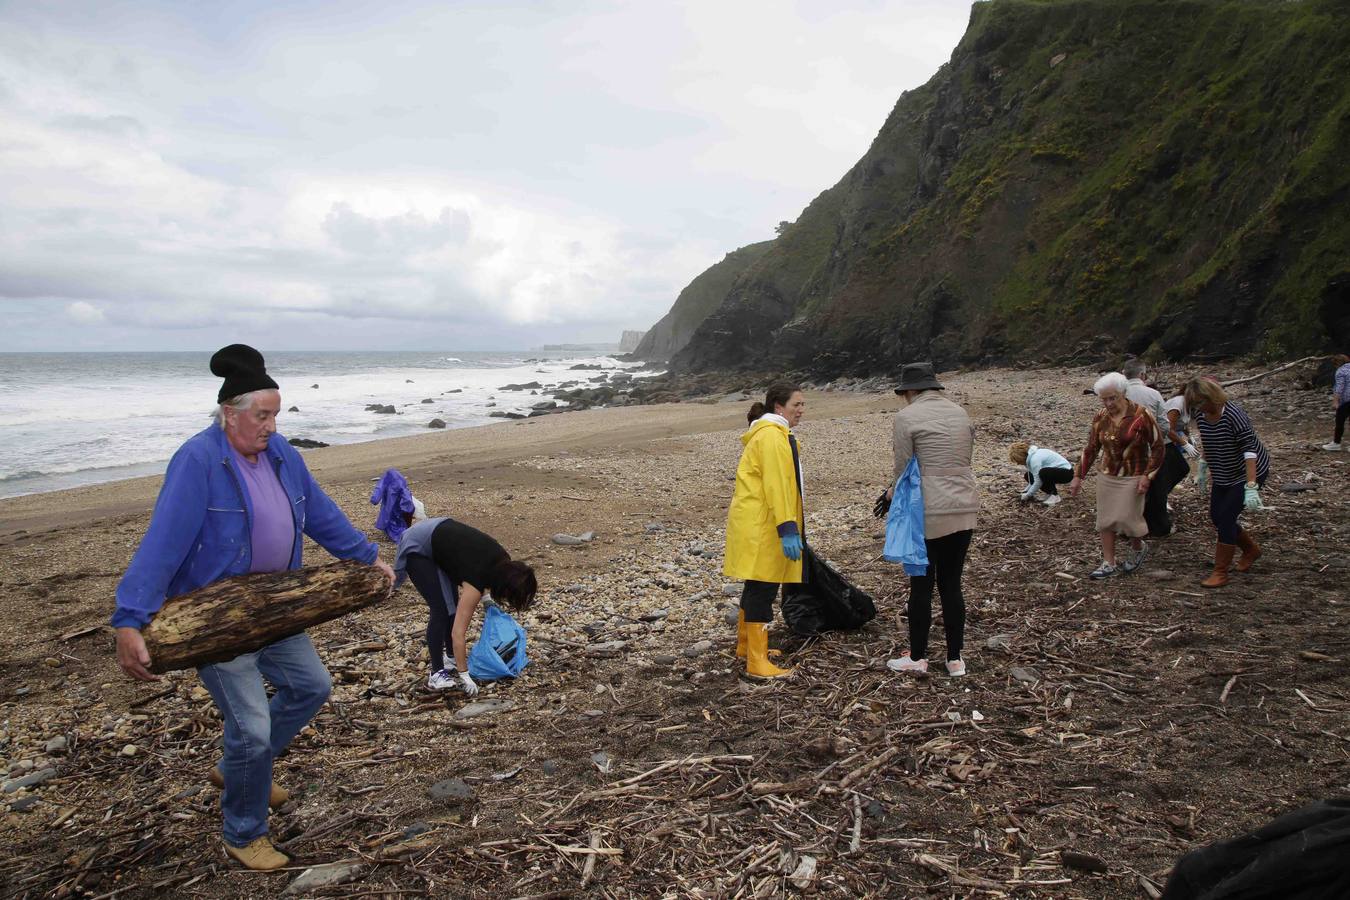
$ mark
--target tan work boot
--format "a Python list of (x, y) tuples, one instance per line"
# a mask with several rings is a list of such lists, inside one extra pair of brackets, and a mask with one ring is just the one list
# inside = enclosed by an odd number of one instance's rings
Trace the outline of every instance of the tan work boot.
[[(290, 800), (290, 795), (287, 790), (279, 786), (273, 781), (270, 786), (270, 792), (268, 804), (271, 809), (278, 809)], [(211, 784), (217, 788), (223, 790), (224, 786), (223, 774), (218, 765), (210, 770), (208, 777)]]
[(1241, 549), (1242, 553), (1234, 567), (1236, 571), (1245, 573), (1250, 570), (1253, 564), (1262, 554), (1261, 548), (1245, 530), (1239, 530), (1237, 542), (1237, 547)]
[(1201, 582), (1201, 586), (1207, 588), (1217, 588), (1229, 584), (1228, 571), (1235, 555), (1236, 546), (1232, 544), (1216, 543), (1214, 571), (1208, 578)]
[(776, 678), (790, 675), (792, 670), (778, 667), (769, 661), (768, 640), (768, 623), (746, 623), (747, 637), (747, 674), (759, 678)]
[(227, 854), (249, 869), (257, 871), (272, 871), (284, 866), (291, 860), (286, 855), (276, 850), (268, 836), (263, 835), (243, 847), (235, 847), (224, 841), (223, 845)]

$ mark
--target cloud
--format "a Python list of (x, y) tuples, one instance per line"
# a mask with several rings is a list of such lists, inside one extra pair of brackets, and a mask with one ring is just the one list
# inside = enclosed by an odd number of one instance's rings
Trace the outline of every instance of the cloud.
[[(968, 13), (948, 0), (896, 0), (831, 6), (829, 14), (764, 0), (729, 5), (711, 0), (630, 5), (594, 0), (573, 4), (287, 3), (228, 18), (191, 3), (92, 7), (58, 2), (0, 7), (0, 304), (61, 346), (172, 349), (208, 335), (282, 330), (274, 345), (362, 348), (372, 341), (492, 341), (503, 347), (546, 333), (553, 343), (655, 322), (689, 280), (737, 246), (765, 238), (847, 170), (864, 150), (902, 90), (922, 83), (950, 53)], [(0, 350), (29, 340), (10, 328)]]
[(77, 301), (67, 304), (65, 312), (69, 320), (78, 325), (95, 325), (103, 323), (105, 319), (103, 311), (96, 306), (85, 301)]

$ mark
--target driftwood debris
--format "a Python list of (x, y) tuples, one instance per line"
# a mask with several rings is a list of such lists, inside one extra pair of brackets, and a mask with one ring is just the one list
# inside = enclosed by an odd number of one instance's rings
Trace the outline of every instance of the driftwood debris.
[(383, 600), (391, 593), (387, 577), (380, 569), (351, 560), (327, 565), (275, 573), (258, 573), (226, 579), (169, 600), (143, 632), (153, 672), (160, 673), (227, 660)]

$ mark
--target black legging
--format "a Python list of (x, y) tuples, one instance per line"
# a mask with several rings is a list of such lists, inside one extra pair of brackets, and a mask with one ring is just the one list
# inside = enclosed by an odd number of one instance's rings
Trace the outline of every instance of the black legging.
[(1189, 474), (1189, 465), (1184, 455), (1175, 444), (1166, 443), (1163, 463), (1151, 482), (1145, 501), (1144, 516), (1151, 537), (1164, 537), (1172, 533), (1172, 520), (1166, 506), (1171, 491)]
[(446, 600), (440, 581), (441, 570), (432, 560), (425, 556), (410, 554), (406, 559), (408, 576), (429, 607), (429, 618), (426, 630), (426, 640), (431, 660), (432, 672), (445, 668), (445, 650), (449, 645), (452, 611), (458, 605), (452, 578), (452, 596)]
[(1345, 427), (1347, 419), (1350, 418), (1350, 401), (1341, 403), (1338, 407), (1336, 415), (1333, 443), (1340, 443), (1344, 434)]
[(927, 659), (928, 637), (932, 619), (931, 602), (935, 581), (941, 599), (948, 661), (959, 659), (962, 651), (965, 619), (965, 606), (961, 586), (961, 581), (965, 560), (973, 533), (969, 529), (925, 541), (929, 563), (928, 575), (910, 577), (910, 593), (907, 607), (909, 624), (911, 659)]
[(761, 623), (770, 623), (773, 618), (773, 604), (780, 587), (779, 583), (745, 580), (741, 602), (741, 609), (744, 613), (746, 622)]
[[(1040, 483), (1039, 491), (1052, 496), (1057, 495), (1057, 485), (1071, 483), (1073, 476), (1073, 470), (1069, 468), (1052, 467), (1046, 466), (1039, 471)], [(1028, 484), (1034, 483), (1034, 479), (1030, 472), (1025, 472), (1024, 477)]]

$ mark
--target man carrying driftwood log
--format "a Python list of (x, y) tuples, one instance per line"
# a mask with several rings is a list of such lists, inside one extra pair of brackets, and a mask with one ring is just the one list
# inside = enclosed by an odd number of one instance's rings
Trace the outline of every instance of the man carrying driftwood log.
[[(185, 442), (170, 461), (148, 530), (118, 586), (112, 624), (116, 629), (119, 666), (134, 679), (155, 680), (142, 630), (168, 599), (232, 576), (300, 568), (305, 534), (338, 558), (373, 564), (393, 580), (393, 571), (378, 558), (378, 550), (316, 484), (298, 452), (275, 431), (281, 396), (256, 349), (237, 343), (222, 349), (211, 357), (211, 372), (225, 379), (218, 396), (215, 423)], [(198, 673), (220, 712), (224, 729), (224, 756), (209, 778), (222, 789), (223, 836), (226, 852), (252, 870), (272, 870), (290, 860), (274, 848), (268, 836), (268, 808), (283, 805), (290, 795), (271, 781), (273, 760), (322, 707), (330, 693), (330, 677), (307, 635), (301, 632), (223, 662), (199, 666)], [(276, 689), (269, 704), (264, 678)]]

